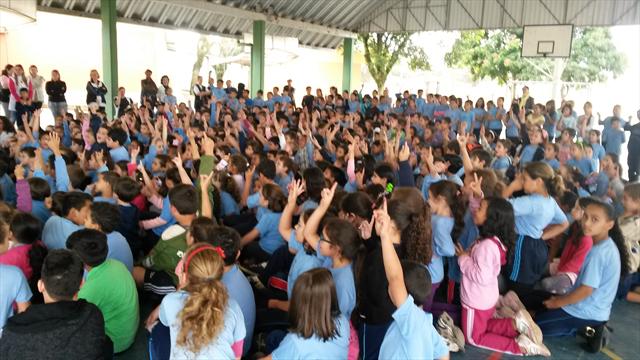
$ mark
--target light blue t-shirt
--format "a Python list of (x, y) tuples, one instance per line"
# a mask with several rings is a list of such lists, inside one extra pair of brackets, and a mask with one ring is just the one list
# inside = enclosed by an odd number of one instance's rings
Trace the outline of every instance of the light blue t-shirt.
[(442, 281), (444, 277), (444, 272), (443, 257), (446, 257), (455, 255), (455, 246), (452, 239), (452, 233), (454, 225), (454, 219), (451, 217), (447, 217), (433, 214), (431, 218), (433, 245), (433, 253), (431, 261), (427, 266), (428, 270), (430, 274), (432, 283), (438, 283)]
[(259, 222), (261, 218), (268, 210), (260, 205), (260, 194), (261, 193), (257, 192), (252, 194), (247, 198), (247, 207), (250, 209), (257, 208), (256, 213), (256, 218)]
[(528, 236), (535, 239), (541, 238), (544, 229), (551, 224), (560, 224), (568, 220), (565, 215), (556, 202), (553, 197), (547, 197), (537, 194), (508, 199), (512, 205), (514, 210), (515, 222), (516, 230), (518, 234)]
[(385, 335), (380, 348), (379, 359), (437, 359), (448, 355), (448, 348), (441, 336), (439, 335), (433, 325), (432, 315), (414, 304), (414, 300), (410, 294), (405, 301), (392, 315), (394, 321), (389, 327)]
[(539, 146), (538, 145), (528, 144), (523, 149), (520, 155), (520, 162), (519, 164), (521, 168), (522, 168), (530, 162), (532, 162), (536, 152)]
[(472, 124), (474, 120), (474, 113), (471, 111), (461, 111), (459, 114), (460, 120), (460, 124), (466, 123), (465, 133), (469, 133), (471, 129)]
[(621, 151), (621, 146), (625, 141), (625, 132), (621, 129), (616, 129), (610, 128), (606, 135), (607, 136), (603, 136), (602, 141), (606, 144), (605, 147), (606, 153), (611, 153), (615, 154), (619, 156)]
[(593, 246), (587, 255), (574, 286), (574, 289), (582, 285), (588, 286), (593, 288), (593, 292), (588, 297), (577, 303), (565, 306), (562, 309), (571, 315), (578, 318), (586, 320), (606, 321), (609, 320), (612, 304), (615, 298), (620, 278), (621, 265), (620, 254), (613, 240), (609, 238)]
[(165, 196), (163, 199), (161, 212), (159, 217), (167, 222), (165, 224), (154, 228), (152, 230), (156, 235), (161, 236), (164, 230), (177, 223), (176, 219), (172, 216), (171, 211), (171, 206), (169, 196)]
[(541, 161), (546, 163), (555, 171), (559, 170), (560, 166), (560, 162), (557, 159), (553, 158), (554, 159), (546, 160), (548, 159), (544, 159)]
[(220, 192), (221, 212), (222, 217), (230, 215), (235, 215), (240, 213), (240, 209), (238, 204), (228, 192), (222, 191)]
[[(466, 250), (470, 248), (471, 246), (479, 236), (479, 231), (473, 220), (473, 216), (470, 210), (467, 209), (464, 218), (464, 227), (458, 239), (458, 243)], [(458, 262), (458, 257), (456, 256), (446, 257), (448, 265), (448, 277), (456, 282), (460, 282), (461, 278), (461, 274)]]
[(244, 274), (240, 271), (236, 265), (233, 265), (230, 270), (224, 273), (222, 278), (222, 282), (226, 287), (228, 291), (229, 297), (237, 302), (241, 310), (243, 315), (246, 334), (243, 346), (243, 354), (246, 355), (250, 349), (251, 345), (255, 322), (256, 314), (256, 308), (254, 294), (250, 284)]
[(337, 331), (336, 337), (326, 341), (324, 341), (316, 336), (306, 339), (296, 334), (292, 333), (287, 334), (278, 347), (271, 354), (273, 360), (288, 360), (327, 359), (347, 359), (349, 346), (349, 338), (350, 334), (349, 321), (343, 315), (339, 315), (335, 320)]
[(29, 301), (33, 296), (23, 272), (18, 267), (2, 264), (0, 264), (0, 331), (6, 323), (7, 319), (13, 315), (13, 302), (23, 303)]
[(127, 151), (123, 146), (119, 146), (119, 147), (114, 148), (109, 151), (111, 158), (112, 159), (114, 163), (116, 163), (120, 161), (130, 161), (130, 157), (128, 152)]
[(288, 298), (291, 299), (293, 288), (298, 276), (303, 273), (309, 270), (323, 266), (322, 265), (322, 260), (314, 254), (310, 255), (305, 252), (304, 245), (296, 240), (296, 236), (295, 231), (291, 231), (290, 240), (289, 238), (288, 245), (289, 249), (296, 252), (289, 271), (287, 282), (287, 290)]
[(423, 180), (421, 188), (421, 192), (425, 201), (428, 200), (429, 196), (429, 189), (431, 185), (432, 184), (446, 179), (448, 178), (444, 175), (440, 175), (437, 177), (433, 177), (430, 175), (426, 175)]
[(231, 298), (228, 299), (228, 304), (224, 316), (224, 325), (221, 331), (213, 341), (207, 346), (201, 349), (199, 353), (195, 354), (183, 347), (177, 346), (176, 342), (178, 334), (180, 330), (180, 323), (179, 314), (182, 310), (185, 302), (189, 295), (187, 292), (181, 290), (170, 294), (164, 297), (160, 306), (159, 319), (163, 325), (170, 327), (171, 345), (171, 359), (234, 359), (235, 355), (232, 348), (233, 343), (244, 340), (246, 333), (242, 311), (236, 301)]
[(61, 249), (66, 248), (66, 241), (69, 235), (78, 230), (82, 229), (82, 227), (65, 218), (54, 215), (47, 220), (44, 226), (42, 233), (42, 240), (48, 250)]
[(129, 245), (125, 237), (117, 231), (114, 231), (108, 234), (107, 233), (108, 253), (107, 258), (117, 260), (123, 263), (132, 274), (133, 270), (133, 256)]
[(282, 215), (282, 212), (277, 213), (267, 210), (260, 218), (256, 227), (260, 235), (259, 246), (260, 244), (261, 249), (270, 254), (271, 254), (278, 248), (284, 244), (284, 241), (278, 230), (279, 221)]
[(567, 166), (576, 167), (580, 171), (583, 176), (587, 176), (591, 174), (594, 170), (592, 167), (592, 162), (590, 158), (584, 157), (578, 160), (577, 160), (573, 158), (569, 159), (566, 163)]
[(345, 317), (350, 318), (356, 303), (356, 291), (352, 264), (338, 268), (332, 268), (332, 259), (321, 255), (319, 251), (319, 242), (316, 249), (316, 255), (321, 262), (323, 267), (328, 268), (333, 277), (336, 289), (340, 311)]
[(492, 169), (500, 171), (506, 171), (509, 167), (511, 164), (511, 160), (508, 156), (504, 156), (502, 157), (495, 157), (493, 162), (491, 166)]
[(484, 117), (487, 111), (483, 108), (475, 108), (471, 110), (474, 114), (474, 117), (476, 121), (474, 127), (474, 129), (480, 129), (482, 125), (484, 122)]

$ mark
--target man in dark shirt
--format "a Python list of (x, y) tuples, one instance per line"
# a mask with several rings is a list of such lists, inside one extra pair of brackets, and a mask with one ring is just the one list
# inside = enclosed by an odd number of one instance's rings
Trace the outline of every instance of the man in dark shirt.
[(152, 106), (155, 106), (156, 102), (156, 98), (158, 90), (158, 88), (153, 79), (151, 77), (152, 71), (148, 69), (145, 72), (145, 79), (141, 79), (141, 99), (140, 104), (144, 104), (145, 98), (148, 99)]
[(303, 107), (308, 109), (309, 113), (313, 112), (312, 111), (315, 98), (311, 93), (312, 89), (309, 85), (306, 88), (306, 94), (303, 98), (302, 101), (302, 105)]
[(42, 359), (47, 358), (70, 359), (110, 359), (113, 353), (113, 345), (105, 333), (103, 315), (96, 306), (83, 300), (75, 300), (83, 278), (83, 262), (75, 253), (65, 249), (58, 249), (50, 252), (45, 259), (42, 268), (42, 277), (38, 284), (38, 290), (43, 294), (45, 304), (31, 306), (24, 312), (9, 318), (0, 338), (0, 358), (5, 360), (14, 359)]

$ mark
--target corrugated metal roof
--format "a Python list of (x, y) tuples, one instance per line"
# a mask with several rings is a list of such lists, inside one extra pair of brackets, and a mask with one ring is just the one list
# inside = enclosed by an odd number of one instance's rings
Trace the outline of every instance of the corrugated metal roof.
[[(183, 0), (179, 1), (159, 0), (117, 0), (117, 10), (119, 21), (155, 26), (184, 29), (230, 36), (239, 36), (252, 31), (253, 20), (259, 17), (267, 20), (266, 34), (277, 36), (296, 37), (302, 45), (335, 48), (342, 42), (342, 37), (349, 32), (386, 32), (509, 28), (537, 24), (573, 24), (577, 26), (605, 26), (629, 24), (640, 24), (640, 0)], [(37, 0), (39, 10), (83, 16), (98, 17), (100, 13), (100, 0)]]

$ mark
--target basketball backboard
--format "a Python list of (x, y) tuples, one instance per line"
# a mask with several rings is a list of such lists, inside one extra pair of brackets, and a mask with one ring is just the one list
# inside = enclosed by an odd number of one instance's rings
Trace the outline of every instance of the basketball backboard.
[(522, 57), (569, 57), (571, 53), (572, 40), (573, 34), (573, 25), (528, 25), (524, 26), (521, 54)]

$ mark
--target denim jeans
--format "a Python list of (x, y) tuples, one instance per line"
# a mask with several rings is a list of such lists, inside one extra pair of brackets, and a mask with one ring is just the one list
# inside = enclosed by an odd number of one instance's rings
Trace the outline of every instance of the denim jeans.
[(575, 336), (578, 331), (588, 326), (594, 327), (605, 323), (601, 321), (588, 320), (575, 317), (569, 314), (560, 308), (561, 309), (557, 309), (540, 312), (536, 314), (535, 320), (545, 337)]
[(66, 114), (67, 110), (67, 103), (65, 102), (53, 102), (49, 101), (48, 106), (52, 113), (54, 117), (54, 118), (59, 115), (65, 116), (64, 115)]

